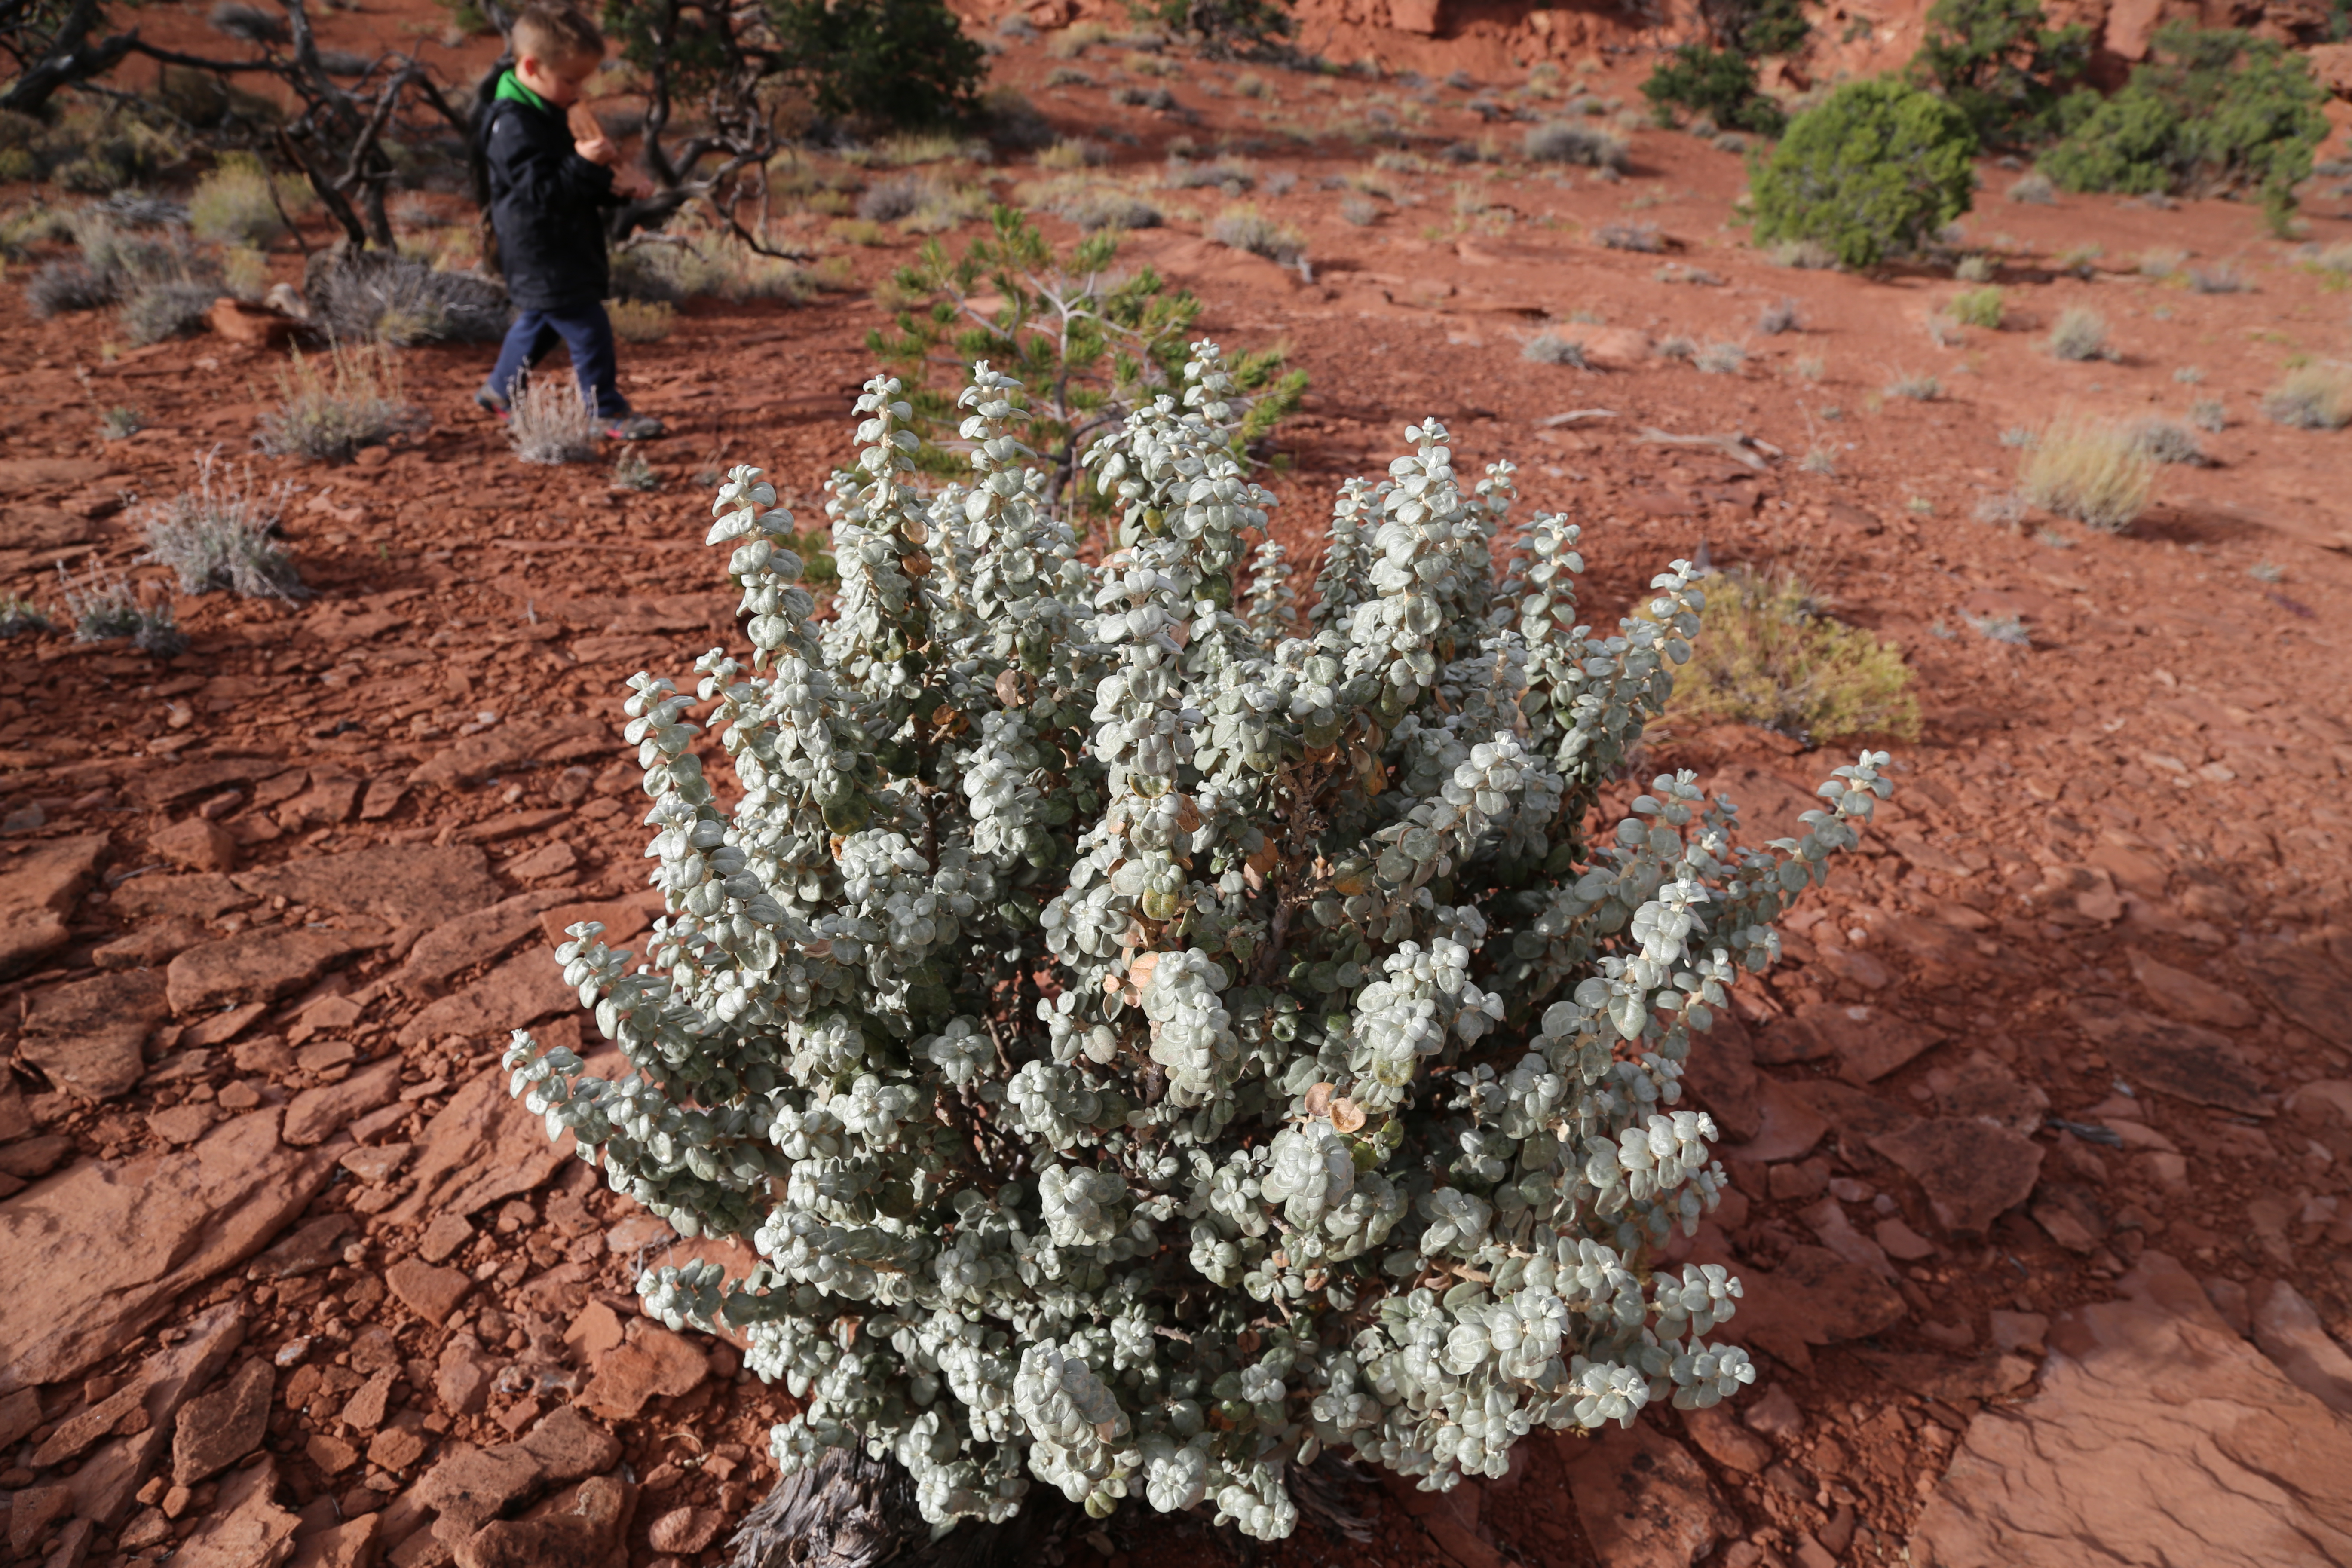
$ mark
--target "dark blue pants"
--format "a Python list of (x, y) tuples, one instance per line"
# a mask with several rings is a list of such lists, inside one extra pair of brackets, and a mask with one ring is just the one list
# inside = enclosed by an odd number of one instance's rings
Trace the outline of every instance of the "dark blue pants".
[(614, 418), (630, 413), (629, 405), (617, 390), (615, 342), (606, 310), (600, 301), (555, 311), (520, 310), (506, 336), (486, 389), (503, 403), (511, 400), (514, 382), (527, 366), (536, 367), (561, 341), (567, 348), (583, 394), (599, 418)]

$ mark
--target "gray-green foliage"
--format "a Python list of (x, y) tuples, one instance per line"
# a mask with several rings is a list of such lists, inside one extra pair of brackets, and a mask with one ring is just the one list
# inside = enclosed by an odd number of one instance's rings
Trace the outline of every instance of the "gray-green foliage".
[[(1704, 603), (1690, 565), (1677, 562), (1612, 637), (1577, 621), (1578, 526), (1547, 514), (1507, 534), (1511, 466), (1465, 485), (1436, 421), (1406, 426), (1407, 454), (1337, 498), (1313, 607), (1300, 625), (1268, 552), (1234, 581), (1270, 500), (1232, 451), (1233, 382), (1216, 345), (1201, 342), (1181, 380), (1087, 454), (1121, 522), (1113, 554), (1089, 566), (1024, 440), (1023, 392), (982, 363), (960, 400), (966, 480), (927, 494), (899, 383), (866, 384), (856, 465), (831, 483), (837, 614), (814, 624), (787, 514), (757, 468), (735, 468), (713, 504), (754, 653), (705, 655), (694, 698), (641, 673), (627, 701), (667, 909), (637, 963), (583, 923), (557, 956), (634, 1072), (609, 1082), (517, 1031), (512, 1089), (680, 1234), (747, 1237), (762, 1261), (744, 1279), (703, 1263), (651, 1269), (638, 1289), (665, 1322), (740, 1325), (752, 1368), (803, 1402), (772, 1444), (787, 1475), (849, 1443), (904, 1462), (931, 1521), (1007, 1516), (1034, 1477), (1103, 1515), (1130, 1494), (1278, 1538), (1296, 1521), (1284, 1470), (1339, 1447), (1442, 1490), (1466, 1474), (1498, 1476), (1523, 1434), (1629, 1421), (1650, 1401), (1707, 1406), (1754, 1377), (1742, 1351), (1707, 1341), (1740, 1292), (1721, 1267), (1665, 1268), (1658, 1252), (1717, 1203), (1716, 1125), (1683, 1101), (1683, 1065), (1738, 973), (1775, 959), (1772, 924), (1888, 793), (1876, 754), (1837, 771), (1800, 839), (1739, 847), (1734, 811), (1681, 774), (1658, 778), (1621, 823), (1595, 822), (1598, 796), (1664, 705)], [(722, 806), (696, 749), (708, 725), (744, 793)]]
[(223, 588), (241, 596), (295, 600), (305, 595), (299, 574), (279, 535), (282, 515), (292, 491), (284, 481), (268, 491), (257, 489), (249, 469), (239, 479), (215, 479), (218, 447), (198, 458), (198, 486), (144, 510), (145, 558), (173, 569), (182, 593), (198, 595)]

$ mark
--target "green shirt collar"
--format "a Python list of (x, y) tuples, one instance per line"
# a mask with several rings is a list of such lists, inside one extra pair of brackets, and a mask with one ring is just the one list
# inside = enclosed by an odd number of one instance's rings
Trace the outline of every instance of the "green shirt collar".
[(547, 100), (523, 84), (511, 69), (501, 76), (494, 94), (495, 100), (517, 101), (544, 112), (551, 111), (551, 107)]

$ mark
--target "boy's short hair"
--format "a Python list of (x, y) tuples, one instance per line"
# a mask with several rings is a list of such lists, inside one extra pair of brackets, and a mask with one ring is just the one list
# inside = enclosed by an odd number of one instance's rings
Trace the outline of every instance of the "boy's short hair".
[(568, 61), (589, 58), (602, 58), (606, 49), (606, 38), (593, 21), (584, 13), (569, 5), (542, 3), (527, 5), (517, 16), (511, 30), (511, 47), (516, 58), (533, 58), (548, 61)]

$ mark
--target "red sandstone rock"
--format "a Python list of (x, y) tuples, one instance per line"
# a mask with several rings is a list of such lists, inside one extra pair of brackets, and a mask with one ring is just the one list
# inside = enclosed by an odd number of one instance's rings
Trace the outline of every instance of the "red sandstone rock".
[(186, 1405), (179, 1412), (173, 1452), (174, 1485), (192, 1486), (207, 1479), (254, 1451), (265, 1436), (274, 1376), (268, 1361), (255, 1359), (243, 1363), (225, 1385)]
[(635, 1489), (612, 1478), (600, 1476), (585, 1481), (555, 1506), (518, 1520), (491, 1521), (455, 1550), (456, 1568), (538, 1568), (555, 1563), (596, 1568), (610, 1556), (616, 1556), (634, 1509)]
[(549, 1478), (558, 1481), (576, 1480), (608, 1469), (620, 1459), (622, 1449), (618, 1440), (582, 1415), (575, 1406), (564, 1405), (547, 1415), (519, 1445), (532, 1457)]
[(563, 983), (562, 968), (548, 952), (534, 946), (505, 961), (468, 988), (428, 1005), (400, 1030), (399, 1041), (404, 1047), (451, 1035), (500, 1038), (509, 1031), (579, 1007), (577, 989)]
[(2125, 1299), (2075, 1308), (2054, 1321), (2036, 1398), (1978, 1415), (1909, 1541), (1911, 1562), (1922, 1568), (2051, 1568), (2089, 1562), (2083, 1542), (2097, 1542), (2097, 1560), (2111, 1563), (2195, 1563), (2213, 1568), (2271, 1568), (2277, 1563), (2346, 1561), (2352, 1540), (2343, 1511), (2343, 1477), (2352, 1474), (2352, 1424), (2294, 1384), (2219, 1320), (2195, 1280), (2163, 1254), (2150, 1251), (2124, 1280)]
[(2330, 1336), (2310, 1302), (2283, 1279), (2260, 1282), (2251, 1296), (2251, 1324), (2256, 1344), (2292, 1382), (2343, 1416), (2352, 1417), (2352, 1357)]
[(415, 1224), (428, 1214), (467, 1215), (492, 1203), (532, 1190), (555, 1174), (567, 1159), (571, 1140), (550, 1141), (543, 1121), (509, 1095), (508, 1075), (493, 1068), (467, 1081), (423, 1131), (413, 1167), (415, 1185), (410, 1195), (383, 1216), (394, 1224)]
[(648, 1531), (648, 1542), (657, 1552), (690, 1557), (705, 1549), (717, 1535), (725, 1521), (717, 1510), (689, 1507), (674, 1509), (653, 1521)]
[(368, 1568), (375, 1560), (382, 1532), (382, 1515), (369, 1512), (321, 1531), (297, 1536), (294, 1554), (286, 1568)]
[(2126, 1009), (2118, 1010), (2079, 1003), (2070, 1010), (2077, 1025), (2104, 1048), (2116, 1073), (2132, 1084), (2189, 1101), (2251, 1115), (2267, 1114), (2272, 1108), (2263, 1098), (2260, 1080), (2229, 1038), (2206, 1028)]
[(1961, 1236), (1980, 1236), (1996, 1217), (2027, 1200), (2039, 1176), (2044, 1152), (2041, 1146), (2014, 1132), (1971, 1119), (1942, 1118), (1920, 1122), (1906, 1130), (1870, 1139), (1871, 1147), (1911, 1174), (1921, 1185), (1945, 1230)]
[(106, 973), (36, 994), (26, 1022), (21, 1048), (26, 1058), (41, 1068), (56, 1086), (93, 1102), (113, 1099), (130, 1090), (145, 1072), (144, 1044), (150, 1033), (168, 1016), (163, 977), (151, 970)]
[(603, 1357), (577, 1403), (586, 1411), (611, 1418), (635, 1416), (653, 1397), (683, 1395), (696, 1388), (709, 1373), (709, 1357), (680, 1336), (643, 1318), (629, 1320), (625, 1344)]
[(401, 1086), (401, 1061), (396, 1058), (387, 1058), (335, 1083), (302, 1092), (288, 1105), (281, 1137), (289, 1144), (306, 1146), (320, 1142), (337, 1131), (356, 1116), (396, 1099)]
[(282, 896), (298, 904), (356, 914), (371, 914), (410, 928), (425, 929), (497, 900), (499, 890), (480, 848), (467, 846), (432, 847), (389, 845), (292, 861), (244, 873), (236, 878), (239, 886), (261, 897)]
[(86, 1160), (37, 1189), (0, 1205), (0, 1266), (10, 1279), (42, 1280), (42, 1289), (0, 1292), (0, 1343), (11, 1347), (0, 1362), (0, 1391), (72, 1378), (111, 1353), (161, 1316), (185, 1289), (252, 1256), (307, 1205), (334, 1169), (330, 1156), (290, 1151), (278, 1142), (275, 1110), (231, 1119), (188, 1150), (114, 1163)]
[(17, 973), (64, 945), (68, 939), (67, 921), (109, 846), (105, 834), (94, 834), (0, 847), (0, 979)]
[(173, 960), (166, 973), (171, 1010), (183, 1016), (232, 1003), (273, 1000), (303, 988), (341, 960), (390, 940), (385, 933), (267, 927), (193, 947)]
[(1610, 1568), (1690, 1568), (1740, 1529), (1740, 1523), (1690, 1452), (1646, 1420), (1627, 1430), (1612, 1426), (1590, 1440), (1556, 1439), (1572, 1495), (1596, 1556)]
[(275, 1568), (294, 1553), (293, 1533), (299, 1522), (298, 1516), (278, 1505), (274, 1499), (278, 1478), (275, 1459), (233, 1472), (223, 1483), (210, 1510), (172, 1559), (173, 1568)]
[(1683, 1423), (1693, 1442), (1712, 1458), (1729, 1468), (1748, 1474), (1759, 1473), (1775, 1457), (1769, 1445), (1739, 1425), (1728, 1405), (1721, 1405), (1683, 1412)]
[(151, 835), (150, 848), (154, 855), (187, 870), (196, 872), (230, 872), (236, 868), (239, 847), (232, 833), (216, 822), (202, 817), (191, 817)]
[(385, 1281), (394, 1295), (428, 1325), (440, 1326), (473, 1288), (473, 1281), (464, 1273), (454, 1268), (437, 1268), (415, 1259), (408, 1259), (394, 1264), (385, 1273)]

